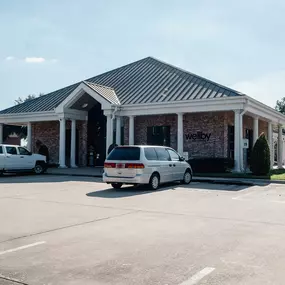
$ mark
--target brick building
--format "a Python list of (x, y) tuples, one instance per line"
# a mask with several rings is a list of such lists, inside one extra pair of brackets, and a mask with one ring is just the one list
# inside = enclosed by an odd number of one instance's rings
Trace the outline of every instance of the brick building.
[(103, 165), (108, 147), (113, 141), (119, 144), (146, 144), (167, 145), (172, 147), (190, 158), (195, 157), (226, 157), (235, 159), (235, 171), (241, 171), (244, 166), (243, 145), (246, 138), (249, 143), (248, 155), (260, 133), (264, 132), (267, 136), (273, 154), (273, 127), (279, 126), (278, 147), (278, 166), (283, 167), (283, 157), (282, 126), (285, 122), (285, 116), (273, 109), (246, 95), (196, 75), (170, 65), (153, 58), (149, 57), (69, 86), (16, 106), (0, 111), (0, 144), (3, 137), (3, 124), (16, 124), (27, 125), (28, 131), (28, 148), (36, 152), (35, 140), (40, 140), (49, 148), (51, 162), (57, 163), (62, 167), (90, 166)]

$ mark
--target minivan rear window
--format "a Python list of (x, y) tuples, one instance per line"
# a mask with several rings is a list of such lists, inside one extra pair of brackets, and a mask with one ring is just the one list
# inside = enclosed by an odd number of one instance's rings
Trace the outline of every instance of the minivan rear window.
[(140, 148), (138, 147), (116, 147), (109, 155), (107, 158), (107, 160), (125, 160), (127, 161), (140, 160)]

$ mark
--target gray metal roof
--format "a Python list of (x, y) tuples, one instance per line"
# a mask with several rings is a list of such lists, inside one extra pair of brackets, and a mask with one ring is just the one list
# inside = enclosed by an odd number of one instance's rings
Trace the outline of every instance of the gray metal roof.
[[(148, 57), (83, 81), (97, 92), (94, 88), (104, 93), (104, 97), (111, 102), (115, 104), (119, 103), (123, 105), (128, 104), (150, 103), (159, 102), (169, 102), (213, 98), (217, 98), (231, 96), (239, 96), (243, 94), (221, 85), (163, 62), (151, 57)], [(81, 82), (75, 84), (23, 103), (1, 111), (0, 114), (35, 112), (51, 111), (67, 98), (68, 96)], [(108, 87), (115, 92), (106, 91)]]
[(120, 102), (116, 94), (115, 90), (109, 87), (108, 87), (90, 82), (86, 81), (83, 81), (84, 83), (85, 84), (95, 91), (112, 104), (119, 105), (120, 105)]

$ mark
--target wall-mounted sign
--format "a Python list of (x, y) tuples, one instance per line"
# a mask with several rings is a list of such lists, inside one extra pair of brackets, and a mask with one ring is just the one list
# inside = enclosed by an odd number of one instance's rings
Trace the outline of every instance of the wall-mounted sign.
[(211, 133), (206, 133), (199, 131), (197, 133), (193, 133), (185, 134), (186, 140), (201, 141), (209, 141), (211, 136)]

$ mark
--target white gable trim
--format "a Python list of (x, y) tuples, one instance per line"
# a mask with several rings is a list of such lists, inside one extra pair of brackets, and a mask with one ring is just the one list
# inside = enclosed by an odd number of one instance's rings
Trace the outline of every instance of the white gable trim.
[(0, 115), (0, 123), (7, 124), (24, 124), (28, 122), (50, 121), (52, 121), (58, 120), (58, 115), (53, 111), (47, 111), (43, 112), (23, 113), (18, 113), (6, 114)]
[(112, 108), (112, 103), (111, 103), (94, 90), (82, 82), (59, 106), (55, 109), (56, 114), (57, 113), (64, 113), (66, 109), (70, 108), (84, 93), (88, 94), (101, 104), (103, 110)]

